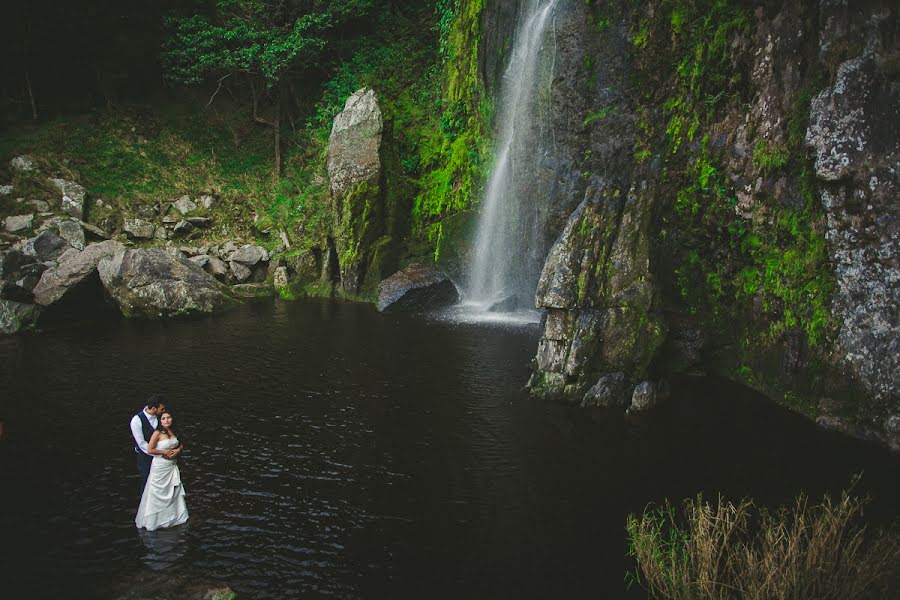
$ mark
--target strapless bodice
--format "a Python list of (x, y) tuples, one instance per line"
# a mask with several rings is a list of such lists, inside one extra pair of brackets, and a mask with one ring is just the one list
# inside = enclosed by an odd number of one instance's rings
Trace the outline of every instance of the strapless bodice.
[(163, 438), (158, 441), (156, 447), (159, 450), (169, 450), (173, 449), (177, 447), (179, 443), (177, 437), (166, 437), (168, 438)]

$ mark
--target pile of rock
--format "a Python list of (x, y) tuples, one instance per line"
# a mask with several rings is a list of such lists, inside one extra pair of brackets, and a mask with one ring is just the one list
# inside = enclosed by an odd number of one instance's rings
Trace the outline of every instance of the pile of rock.
[(123, 221), (123, 230), (129, 239), (136, 241), (183, 239), (189, 237), (198, 230), (208, 229), (213, 223), (212, 217), (205, 213), (215, 206), (216, 200), (213, 196), (203, 195), (198, 198), (199, 205), (187, 194), (166, 203), (161, 207), (151, 204), (143, 204), (135, 207), (136, 215), (125, 217)]

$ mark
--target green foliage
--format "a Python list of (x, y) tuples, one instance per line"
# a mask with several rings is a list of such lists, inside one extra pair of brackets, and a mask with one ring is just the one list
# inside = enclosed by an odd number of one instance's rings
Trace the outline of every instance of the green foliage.
[(439, 3), (441, 31), (440, 41), (443, 85), (435, 89), (433, 105), (436, 125), (422, 137), (419, 149), (420, 191), (414, 202), (412, 215), (414, 229), (417, 234), (425, 236), (436, 245), (435, 256), (439, 256), (442, 233), (439, 223), (441, 219), (470, 207), (478, 194), (487, 169), (488, 141), (488, 125), (493, 115), (493, 104), (485, 94), (479, 73), (478, 52), (480, 41), (480, 16), (484, 6), (483, 0), (467, 0), (452, 3), (446, 2)]
[(766, 172), (773, 171), (785, 166), (788, 162), (789, 156), (788, 149), (760, 140), (754, 146), (753, 162), (754, 166), (761, 171)]
[(166, 25), (171, 33), (163, 45), (162, 58), (166, 76), (181, 83), (201, 83), (209, 78), (241, 73), (261, 76), (270, 87), (278, 83), (291, 70), (308, 70), (317, 64), (320, 54), (327, 46), (326, 31), (348, 18), (365, 14), (371, 7), (371, 1), (351, 1), (272, 3), (261, 0), (219, 0), (210, 13), (168, 17)]

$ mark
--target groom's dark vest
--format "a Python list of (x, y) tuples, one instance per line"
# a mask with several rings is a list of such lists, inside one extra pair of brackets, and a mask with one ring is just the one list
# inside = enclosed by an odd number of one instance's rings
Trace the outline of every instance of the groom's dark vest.
[[(151, 424), (148, 419), (143, 409), (136, 414), (139, 418), (141, 423), (143, 438), (148, 444), (155, 429)], [(139, 447), (135, 446), (135, 451), (141, 453), (145, 453)]]

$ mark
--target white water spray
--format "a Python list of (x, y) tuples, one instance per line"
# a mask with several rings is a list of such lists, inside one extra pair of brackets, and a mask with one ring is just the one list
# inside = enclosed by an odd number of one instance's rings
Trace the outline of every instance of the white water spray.
[(540, 138), (542, 132), (539, 96), (542, 82), (542, 66), (552, 65), (553, 58), (542, 51), (546, 41), (545, 34), (557, 0), (532, 0), (525, 6), (515, 38), (513, 51), (499, 88), (497, 117), (499, 134), (494, 167), (485, 190), (476, 238), (475, 256), (465, 297), (469, 305), (481, 310), (501, 299), (516, 296), (512, 304), (527, 305), (531, 303), (544, 251), (539, 241), (540, 219), (535, 217), (534, 207), (528, 205), (528, 190), (534, 183), (540, 160)]

